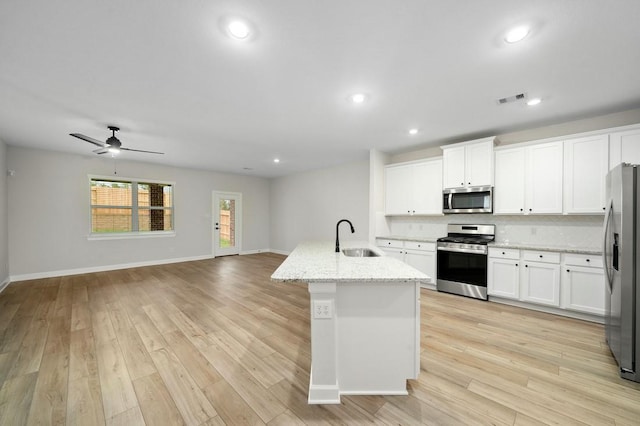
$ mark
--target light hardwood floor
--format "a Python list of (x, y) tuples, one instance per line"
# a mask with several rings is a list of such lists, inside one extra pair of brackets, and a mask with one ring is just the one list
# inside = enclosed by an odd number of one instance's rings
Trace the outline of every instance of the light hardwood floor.
[(193, 425), (404, 424), (456, 425), (461, 424), (532, 425), (549, 424), (640, 425), (640, 385), (619, 378), (600, 325), (430, 291), (422, 290), (421, 372), (418, 380), (408, 382), (409, 397), (344, 397), (341, 405), (308, 406), (306, 400), (310, 363), (308, 294), (306, 285), (274, 283), (268, 278), (285, 257), (272, 254), (261, 254), (13, 283), (0, 296), (0, 425), (45, 424), (94, 425)]

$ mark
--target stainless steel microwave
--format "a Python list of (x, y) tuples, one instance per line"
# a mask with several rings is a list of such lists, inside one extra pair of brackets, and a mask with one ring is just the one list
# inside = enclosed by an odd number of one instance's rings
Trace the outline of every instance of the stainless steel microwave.
[(443, 213), (447, 214), (458, 213), (493, 213), (492, 186), (485, 186), (483, 187), (453, 188), (443, 190)]

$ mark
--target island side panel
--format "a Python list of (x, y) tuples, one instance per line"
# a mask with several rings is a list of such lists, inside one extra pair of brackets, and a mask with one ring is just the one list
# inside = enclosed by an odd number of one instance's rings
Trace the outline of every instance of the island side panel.
[[(308, 290), (310, 294), (311, 336), (311, 368), (308, 399), (308, 404), (340, 404), (340, 394), (338, 381), (337, 346), (336, 294), (336, 282), (308, 282)], [(325, 306), (329, 307), (329, 317), (321, 317), (315, 312), (315, 308), (326, 314)]]
[(336, 299), (338, 382), (341, 394), (362, 395), (407, 395), (406, 380), (417, 378), (419, 372), (420, 354), (420, 295), (419, 284), (415, 282), (366, 282), (338, 283)]

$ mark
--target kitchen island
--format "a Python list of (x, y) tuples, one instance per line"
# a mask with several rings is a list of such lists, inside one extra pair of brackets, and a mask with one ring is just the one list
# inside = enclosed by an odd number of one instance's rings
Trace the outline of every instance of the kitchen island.
[(311, 365), (308, 404), (339, 404), (341, 395), (407, 395), (406, 380), (417, 378), (420, 368), (420, 281), (431, 280), (428, 276), (399, 260), (385, 256), (382, 251), (366, 243), (348, 243), (342, 248), (363, 247), (375, 252), (378, 257), (349, 257), (342, 252), (336, 253), (331, 242), (310, 242), (300, 244), (271, 276), (272, 280), (280, 282), (308, 282), (311, 317)]

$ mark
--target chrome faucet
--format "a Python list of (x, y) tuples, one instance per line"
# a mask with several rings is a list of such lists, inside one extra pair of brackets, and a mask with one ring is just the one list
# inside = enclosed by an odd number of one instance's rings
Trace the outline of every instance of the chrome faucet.
[(350, 226), (352, 234), (353, 232), (354, 234), (355, 230), (352, 224), (349, 220), (345, 219), (342, 219), (337, 222), (336, 229), (336, 242), (335, 251), (336, 253), (340, 252), (339, 237), (339, 232), (338, 234), (339, 226), (342, 222), (347, 222)]

